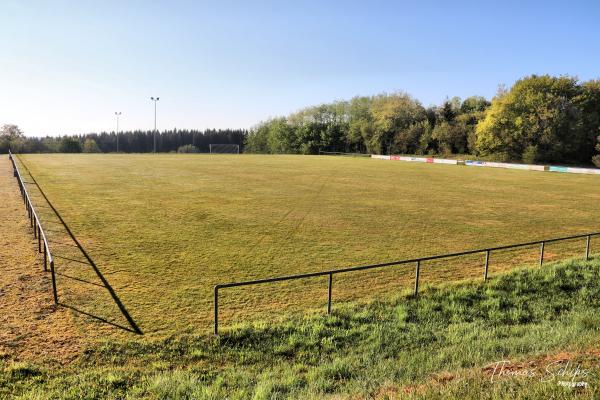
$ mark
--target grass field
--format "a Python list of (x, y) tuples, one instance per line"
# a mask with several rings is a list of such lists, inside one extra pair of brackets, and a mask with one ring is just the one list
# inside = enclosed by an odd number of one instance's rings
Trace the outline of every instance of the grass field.
[[(365, 264), (600, 230), (600, 187), (598, 177), (438, 165), (427, 165), (351, 158), (296, 156), (119, 155), (22, 155), (23, 161), (144, 334), (161, 336), (184, 332), (206, 332), (210, 329), (213, 285), (217, 283)], [(324, 307), (326, 299), (326, 277), (307, 281), (224, 291), (222, 299), (224, 325), (251, 317), (256, 310), (258, 318), (308, 308)], [(55, 253), (64, 258), (57, 259), (61, 299), (67, 304), (98, 317), (126, 325), (117, 305), (98, 281), (96, 272), (83, 262), (56, 223), (56, 231), (50, 233)], [(334, 309), (336, 301), (381, 298), (405, 291), (412, 285), (413, 267), (343, 276), (334, 282)], [(422, 266), (422, 285), (481, 277), (483, 261), (480, 256)], [(537, 261), (537, 247), (527, 250), (492, 255), (491, 273)], [(547, 247), (547, 259), (583, 254), (584, 243), (579, 241), (565, 245)], [(31, 188), (48, 226), (53, 225), (50, 212)], [(82, 323), (86, 333), (107, 332), (99, 321), (97, 331)]]

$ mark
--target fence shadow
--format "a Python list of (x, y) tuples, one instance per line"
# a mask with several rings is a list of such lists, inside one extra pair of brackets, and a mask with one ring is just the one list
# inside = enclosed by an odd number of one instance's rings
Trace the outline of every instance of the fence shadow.
[[(58, 302), (59, 305), (107, 324), (137, 334), (142, 335), (143, 333), (113, 288), (104, 276), (94, 261), (76, 237), (61, 215), (48, 198), (27, 167), (19, 157), (19, 160), (29, 175), (32, 181), (31, 184), (35, 185), (38, 190), (53, 213), (57, 217), (65, 231), (60, 233), (66, 233), (70, 237), (74, 244), (86, 261), (76, 260), (62, 256), (56, 256), (60, 258), (90, 266), (98, 278), (102, 283), (102, 285), (94, 284), (94, 285), (104, 287), (108, 292), (123, 316), (127, 321), (130, 327), (123, 326), (100, 316), (95, 315), (77, 308), (64, 302)], [(91, 283), (90, 282), (62, 274), (59, 275), (69, 279), (73, 279), (87, 283)]]

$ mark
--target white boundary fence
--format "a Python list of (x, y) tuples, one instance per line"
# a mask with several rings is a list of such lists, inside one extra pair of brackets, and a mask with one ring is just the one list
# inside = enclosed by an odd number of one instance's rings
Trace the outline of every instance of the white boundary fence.
[(571, 167), (537, 165), (508, 163), (485, 161), (447, 159), (427, 157), (401, 156), (395, 155), (371, 155), (371, 158), (375, 159), (397, 161), (416, 162), (436, 164), (461, 165), (475, 167), (501, 168), (534, 171), (540, 171), (583, 174), (591, 174), (600, 175), (600, 169)]

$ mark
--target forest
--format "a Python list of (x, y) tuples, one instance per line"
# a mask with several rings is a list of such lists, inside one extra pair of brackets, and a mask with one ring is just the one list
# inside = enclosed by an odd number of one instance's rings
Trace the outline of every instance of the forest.
[[(157, 133), (156, 152), (209, 152), (208, 144), (239, 144), (240, 150), (248, 153), (295, 154), (317, 154), (321, 151), (353, 153), (441, 155), (465, 155), (500, 161), (513, 161), (529, 163), (558, 163), (600, 166), (600, 80), (581, 81), (577, 78), (569, 76), (531, 75), (518, 80), (510, 89), (500, 86), (495, 96), (490, 100), (480, 96), (446, 98), (440, 105), (424, 106), (412, 96), (403, 92), (384, 93), (371, 96), (358, 96), (346, 101), (338, 101), (304, 108), (289, 115), (272, 118), (257, 124), (249, 130), (168, 130)], [(152, 152), (154, 148), (154, 131), (107, 132), (57, 137), (27, 137), (14, 125), (4, 125), (0, 130), (0, 153), (6, 153), (9, 148), (17, 152)]]
[(249, 132), (246, 142), (246, 152), (316, 154), (319, 150), (354, 153), (443, 155), (462, 154), (501, 161), (516, 161), (528, 163), (544, 162), (578, 164), (589, 164), (594, 161), (600, 167), (600, 143), (600, 80), (581, 82), (575, 77), (563, 76), (557, 77), (532, 75), (519, 80), (508, 90), (501, 86), (491, 102), (479, 95), (462, 99), (455, 97), (447, 99), (440, 105), (425, 107), (410, 95), (402, 92), (355, 97), (348, 101), (341, 101), (305, 108), (286, 117), (280, 117), (261, 122)]
[[(112, 132), (91, 133), (79, 135), (52, 137), (28, 137), (15, 125), (4, 125), (0, 130), (0, 153), (6, 153), (10, 147), (13, 152), (28, 153), (79, 153), (83, 152), (90, 153), (105, 152), (145, 153), (154, 151), (154, 132), (150, 130), (146, 131), (138, 130), (134, 131)], [(239, 144), (241, 152), (248, 131), (240, 129), (201, 130), (174, 129), (156, 132), (156, 152), (209, 152), (209, 144)]]

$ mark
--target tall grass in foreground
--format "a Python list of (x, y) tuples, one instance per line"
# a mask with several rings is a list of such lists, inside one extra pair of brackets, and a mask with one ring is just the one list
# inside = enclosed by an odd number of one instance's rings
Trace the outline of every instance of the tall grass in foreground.
[(268, 322), (240, 325), (225, 331), (219, 337), (184, 334), (146, 343), (136, 342), (107, 343), (87, 350), (80, 360), (69, 366), (41, 366), (0, 361), (0, 397), (77, 399), (81, 398), (220, 399), (325, 398), (330, 396), (337, 398), (448, 398), (483, 399), (520, 398), (596, 398), (600, 381), (599, 356), (572, 359), (591, 372), (585, 378), (587, 389), (572, 389), (559, 386), (556, 378), (544, 383), (538, 378), (512, 377), (492, 380), (481, 368), (500, 360), (539, 360), (543, 355), (569, 351), (576, 352), (597, 346), (600, 323), (600, 258), (587, 262), (572, 260), (535, 270), (520, 270), (496, 277), (487, 283), (465, 283), (427, 289), (418, 299), (401, 297), (391, 301), (338, 307), (332, 316), (312, 315), (273, 325)]

